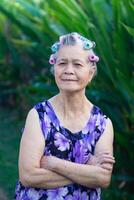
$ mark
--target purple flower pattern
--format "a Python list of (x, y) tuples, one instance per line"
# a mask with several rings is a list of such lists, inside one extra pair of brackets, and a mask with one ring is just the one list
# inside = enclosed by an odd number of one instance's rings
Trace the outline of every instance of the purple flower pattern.
[(47, 197), (48, 195), (47, 200), (55, 200), (53, 199), (58, 200), (64, 200), (64, 198), (67, 194), (68, 193), (68, 189), (65, 187), (66, 188), (61, 187), (63, 188), (51, 189), (50, 188), (47, 192)]
[(70, 195), (66, 196), (65, 200), (89, 200), (89, 195), (88, 197), (87, 192), (82, 192), (79, 190), (75, 190), (77, 191), (74, 191), (72, 195)]
[[(90, 118), (87, 124), (83, 130), (75, 134), (61, 126), (60, 122), (49, 101), (46, 100), (34, 106), (38, 114), (41, 127), (46, 142), (46, 146), (44, 150), (44, 155), (52, 155), (71, 161), (76, 163), (85, 164), (89, 160), (91, 155), (94, 154), (94, 149), (96, 144), (100, 137), (103, 133), (105, 129), (107, 116), (101, 111), (100, 107), (95, 106), (93, 107)], [(77, 184), (73, 184), (66, 186), (58, 188), (50, 189), (43, 189), (28, 187), (24, 187), (20, 181), (17, 182), (15, 193), (15, 199), (18, 200), (54, 200), (52, 199), (59, 200), (97, 200), (101, 200), (101, 192), (100, 188), (87, 188), (83, 186)]]
[(65, 151), (67, 148), (69, 150), (70, 145), (69, 144), (69, 140), (63, 135), (59, 132), (56, 132), (54, 137), (55, 139), (54, 143), (56, 147), (59, 147), (57, 148), (61, 151)]
[(83, 143), (83, 140), (79, 140), (75, 142), (75, 145), (73, 149), (73, 156), (76, 163), (78, 163), (82, 164), (86, 163), (86, 162), (88, 158), (88, 149), (86, 143)]

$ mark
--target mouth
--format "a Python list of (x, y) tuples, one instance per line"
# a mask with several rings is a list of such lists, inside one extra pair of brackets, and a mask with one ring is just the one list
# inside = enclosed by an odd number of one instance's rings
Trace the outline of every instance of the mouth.
[(78, 80), (66, 79), (62, 79), (62, 81), (67, 81), (74, 82)]

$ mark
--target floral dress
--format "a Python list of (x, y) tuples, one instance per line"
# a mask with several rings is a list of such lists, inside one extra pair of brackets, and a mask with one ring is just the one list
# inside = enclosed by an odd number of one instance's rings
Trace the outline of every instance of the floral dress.
[[(95, 146), (100, 137), (103, 133), (105, 129), (107, 117), (97, 105), (93, 105), (88, 121), (85, 127), (79, 132), (73, 133), (62, 125), (55, 112), (51, 104), (48, 100), (43, 100), (45, 101), (39, 103), (34, 106), (39, 116), (40, 124), (45, 140), (46, 145), (44, 151), (44, 155), (52, 155), (57, 157), (63, 159), (73, 162), (82, 164), (86, 164), (86, 163), (94, 153)], [(24, 187), (20, 181), (18, 181), (15, 192), (15, 199), (18, 200), (101, 200), (101, 192), (100, 188), (88, 188), (84, 186), (80, 185), (76, 183), (71, 184), (59, 188), (47, 189), (40, 188)]]

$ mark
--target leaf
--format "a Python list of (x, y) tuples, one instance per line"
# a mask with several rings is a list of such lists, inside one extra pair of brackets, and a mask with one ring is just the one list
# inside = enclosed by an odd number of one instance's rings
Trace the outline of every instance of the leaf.
[(128, 26), (122, 23), (125, 28), (132, 37), (134, 37), (134, 28)]

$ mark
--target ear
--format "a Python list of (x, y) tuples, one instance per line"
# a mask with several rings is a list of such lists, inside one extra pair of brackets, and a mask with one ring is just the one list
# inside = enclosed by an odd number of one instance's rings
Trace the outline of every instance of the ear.
[(96, 70), (96, 64), (94, 63), (91, 67), (90, 65), (89, 78), (89, 82), (91, 82), (95, 74)]

